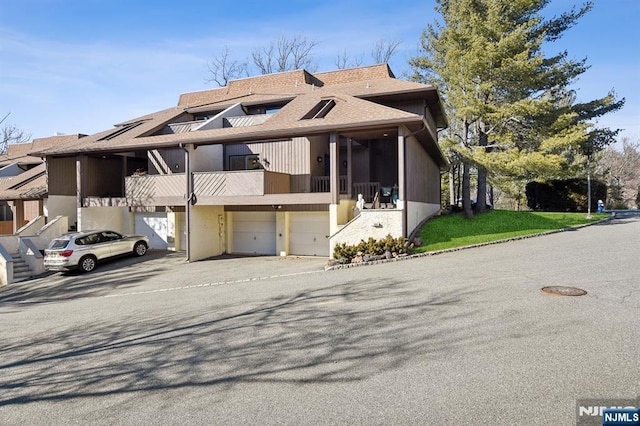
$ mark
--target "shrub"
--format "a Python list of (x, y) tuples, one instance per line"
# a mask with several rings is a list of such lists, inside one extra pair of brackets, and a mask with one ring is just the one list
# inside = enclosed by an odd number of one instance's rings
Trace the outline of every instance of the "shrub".
[[(540, 211), (573, 212), (587, 212), (587, 183), (586, 179), (567, 179), (565, 180), (554, 180), (543, 183), (539, 182), (529, 182), (526, 186), (527, 206), (533, 210)], [(592, 179), (591, 186), (591, 211), (597, 210), (597, 200), (607, 200), (607, 187), (603, 182)]]
[(345, 243), (339, 243), (334, 247), (333, 258), (339, 260), (352, 261), (356, 256), (360, 255), (379, 256), (383, 255), (387, 252), (399, 254), (410, 254), (413, 249), (413, 245), (404, 237), (393, 238), (390, 234), (382, 239), (376, 240), (371, 237), (366, 241), (362, 240), (357, 245), (349, 245)]

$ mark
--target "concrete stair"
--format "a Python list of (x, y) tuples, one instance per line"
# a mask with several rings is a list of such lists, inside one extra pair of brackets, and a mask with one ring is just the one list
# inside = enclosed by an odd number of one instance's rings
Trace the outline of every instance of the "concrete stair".
[(19, 254), (15, 253), (12, 254), (13, 262), (13, 281), (16, 282), (23, 281), (29, 279), (34, 275), (27, 263), (21, 258)]

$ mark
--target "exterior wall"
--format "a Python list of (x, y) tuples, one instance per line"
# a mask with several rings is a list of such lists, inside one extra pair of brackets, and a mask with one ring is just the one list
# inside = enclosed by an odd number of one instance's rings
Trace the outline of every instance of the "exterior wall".
[(108, 229), (125, 234), (130, 234), (134, 233), (133, 217), (127, 207), (87, 207), (78, 209), (78, 230), (104, 229)]
[(147, 151), (148, 165), (148, 174), (160, 174), (183, 173), (185, 172), (184, 161), (184, 150), (180, 148), (175, 148), (171, 149), (155, 149)]
[(82, 163), (83, 185), (82, 191), (84, 196), (111, 197), (123, 197), (123, 162), (121, 158), (109, 158), (105, 159), (89, 157)]
[(78, 223), (77, 208), (77, 203), (76, 196), (50, 195), (46, 201), (45, 214), (50, 220), (58, 216), (67, 216), (69, 225), (71, 225)]
[(402, 221), (403, 223), (403, 211), (399, 209), (383, 209), (379, 210), (363, 210), (360, 215), (337, 232), (330, 237), (330, 255), (332, 258), (334, 248), (338, 243), (357, 244), (362, 240), (366, 240), (370, 237), (377, 239), (381, 239), (389, 235), (395, 238), (403, 236)]
[[(352, 158), (351, 156), (353, 175), (353, 183), (367, 182), (371, 181), (370, 164), (370, 150), (366, 147), (356, 145), (352, 147)], [(346, 152), (344, 157), (346, 160)]]
[(192, 171), (197, 172), (220, 171), (224, 171), (224, 154), (222, 145), (210, 145), (206, 146), (198, 146), (195, 151), (195, 155), (190, 156), (191, 167)]
[(440, 205), (440, 193), (441, 189), (440, 172), (438, 167), (421, 145), (414, 137), (409, 137), (406, 142), (406, 174), (409, 178), (406, 183), (407, 185), (407, 200)]
[(71, 157), (61, 157), (63, 158), (51, 157), (47, 158), (48, 193), (50, 198), (55, 195), (76, 196), (76, 189), (77, 185), (76, 174), (76, 163), (75, 156)]
[(27, 222), (39, 216), (43, 213), (42, 204), (42, 200), (24, 200), (23, 220)]
[(290, 229), (290, 220), (291, 212), (278, 211), (276, 214), (276, 253), (282, 256), (290, 253), (290, 243), (289, 239)]
[(224, 253), (226, 235), (225, 237), (224, 226), (225, 221), (224, 214), (224, 208), (221, 206), (200, 206), (196, 205), (191, 208), (190, 219), (191, 230), (189, 235), (191, 240), (189, 260), (194, 261), (201, 260)]
[(179, 251), (186, 250), (186, 216), (184, 212), (167, 212), (168, 228), (168, 250)]
[(356, 200), (348, 199), (341, 199), (338, 206), (337, 217), (338, 225), (343, 225), (347, 223), (354, 218), (354, 208), (356, 204)]
[(441, 209), (440, 204), (413, 202), (409, 201), (407, 204), (407, 225), (408, 235), (410, 235), (423, 221), (440, 213)]
[(235, 155), (240, 155), (257, 154), (263, 162), (268, 161), (269, 165), (265, 165), (265, 169), (269, 171), (283, 173), (291, 175), (291, 192), (309, 192), (309, 180), (311, 172), (310, 165), (310, 144), (309, 139), (301, 137), (287, 140), (260, 143), (256, 142), (241, 144), (237, 144), (225, 146), (225, 167), (229, 169), (229, 157)]
[[(328, 136), (315, 136), (309, 138), (310, 144), (310, 154), (308, 159), (309, 167), (309, 174), (312, 176), (325, 176), (325, 167), (327, 166), (325, 163), (325, 158), (329, 153), (329, 140)], [(306, 192), (310, 190), (309, 185), (309, 179), (307, 181), (303, 191), (296, 191), (299, 192)], [(322, 162), (318, 162), (318, 158), (322, 158)]]
[(136, 212), (134, 215), (134, 233), (137, 235), (146, 235), (149, 239), (149, 248), (154, 249), (167, 250), (169, 245), (168, 243), (169, 229), (168, 217), (166, 212)]

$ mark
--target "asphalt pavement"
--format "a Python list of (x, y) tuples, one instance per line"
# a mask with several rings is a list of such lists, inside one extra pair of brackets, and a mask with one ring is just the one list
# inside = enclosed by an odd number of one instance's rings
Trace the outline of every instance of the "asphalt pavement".
[[(4, 425), (133, 424), (316, 425), (332, 424), (507, 425), (571, 425), (576, 423), (578, 401), (586, 399), (628, 399), (640, 396), (640, 220), (635, 216), (621, 216), (613, 220), (573, 231), (437, 255), (344, 270), (324, 271), (326, 259), (289, 257), (221, 258), (187, 264), (179, 253), (153, 252), (143, 259), (125, 258), (103, 265), (91, 274), (56, 274), (0, 289), (0, 423)], [(584, 297), (553, 296), (541, 291), (544, 286), (572, 286), (588, 291)]]

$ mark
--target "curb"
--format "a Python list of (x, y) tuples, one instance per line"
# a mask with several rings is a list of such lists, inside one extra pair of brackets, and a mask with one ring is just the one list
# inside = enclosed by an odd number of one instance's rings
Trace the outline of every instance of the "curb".
[(580, 229), (589, 226), (606, 222), (612, 220), (617, 215), (614, 211), (609, 217), (590, 223), (538, 233), (493, 241), (446, 249), (398, 257), (391, 259), (383, 259), (363, 262), (344, 264), (339, 264), (325, 267), (325, 271), (330, 271), (385, 263), (401, 261), (424, 257), (429, 257), (469, 249), (504, 243), (514, 241), (522, 240), (536, 237), (555, 234)]

